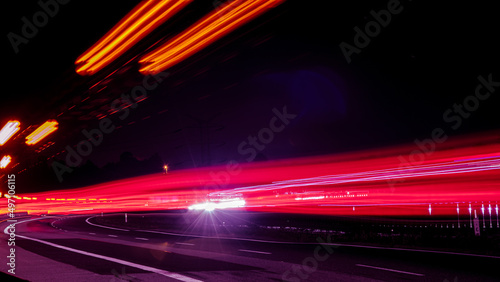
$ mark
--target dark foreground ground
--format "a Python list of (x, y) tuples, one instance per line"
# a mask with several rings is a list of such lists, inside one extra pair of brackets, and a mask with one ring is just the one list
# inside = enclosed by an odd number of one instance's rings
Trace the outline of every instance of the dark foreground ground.
[(390, 247), (423, 248), (431, 250), (454, 251), (500, 256), (500, 228), (496, 228), (496, 224), (490, 229), (488, 223), (483, 230), (481, 222), (481, 236), (476, 236), (468, 221), (462, 221), (458, 229), (457, 218), (436, 218), (432, 220), (419, 218), (346, 217), (248, 212), (224, 211), (217, 210), (210, 212), (189, 211), (183, 212), (149, 213), (128, 213), (126, 224), (124, 214), (109, 215), (102, 217), (95, 217), (95, 222), (111, 226), (135, 229), (148, 229), (186, 234), (192, 234), (208, 236), (235, 236), (243, 238), (297, 242), (314, 242), (318, 236), (330, 237), (333, 242), (358, 244)]

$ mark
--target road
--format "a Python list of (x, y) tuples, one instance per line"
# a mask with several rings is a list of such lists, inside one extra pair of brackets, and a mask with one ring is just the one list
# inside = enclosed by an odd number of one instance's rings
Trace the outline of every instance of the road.
[[(32, 281), (57, 281), (61, 280), (84, 281), (239, 281), (274, 281), (278, 280), (299, 281), (450, 281), (495, 281), (499, 276), (497, 266), (500, 258), (467, 256), (451, 254), (342, 246), (330, 245), (327, 238), (318, 237), (318, 243), (289, 243), (274, 241), (193, 236), (150, 230), (141, 231), (98, 225), (90, 215), (80, 216), (61, 217), (34, 217), (30, 219), (20, 219), (16, 227), (16, 276)], [(2, 246), (2, 252), (7, 253), (6, 242)], [(7, 272), (6, 266), (2, 266), (1, 271)], [(2, 225), (3, 230), (7, 225), (4, 221)], [(7, 235), (1, 234), (5, 241)]]

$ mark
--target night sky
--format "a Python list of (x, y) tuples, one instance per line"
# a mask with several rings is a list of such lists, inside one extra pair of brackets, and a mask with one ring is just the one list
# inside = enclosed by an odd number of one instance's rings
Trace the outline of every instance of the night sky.
[[(102, 143), (86, 158), (101, 167), (110, 162), (117, 162), (123, 152), (128, 151), (141, 161), (156, 153), (174, 169), (179, 169), (221, 164), (234, 160), (241, 162), (278, 159), (327, 154), (410, 143), (417, 139), (429, 138), (434, 127), (442, 127), (448, 136), (456, 136), (498, 129), (499, 88), (458, 124), (454, 112), (444, 119), (443, 114), (455, 104), (462, 104), (466, 97), (474, 94), (480, 76), (500, 82), (498, 27), (498, 9), (490, 2), (481, 3), (420, 1), (370, 1), (287, 1), (169, 70), (169, 76), (122, 120), (115, 115), (109, 117), (118, 128), (105, 136)], [(53, 141), (53, 145), (38, 153), (17, 139), (0, 148), (0, 154), (11, 154), (20, 164), (10, 171), (15, 172), (64, 159), (66, 146), (74, 146), (83, 139), (82, 129), (98, 128), (98, 114), (107, 111), (111, 102), (143, 81), (135, 60), (129, 61), (160, 40), (165, 40), (180, 32), (214, 8), (216, 1), (194, 1), (106, 69), (90, 77), (83, 77), (75, 74), (74, 60), (99, 39), (136, 5), (139, 1), (72, 1), (59, 6), (59, 11), (25, 44), (20, 44), (17, 55), (7, 35), (11, 32), (21, 35), (23, 16), (32, 21), (33, 14), (42, 9), (35, 1), (11, 1), (3, 4), (2, 46), (4, 62), (2, 100), (0, 104), (0, 124), (14, 118), (21, 121), (23, 131), (28, 125), (38, 125), (49, 119), (56, 119), (60, 123), (59, 130), (44, 141)], [(357, 53), (351, 54), (349, 64), (339, 45), (343, 42), (354, 47), (355, 27), (364, 30), (366, 24), (375, 20), (369, 11), (387, 10), (389, 6), (398, 11)], [(268, 126), (276, 111), (283, 112), (284, 106), (292, 118), (253, 159), (247, 145), (240, 145)], [(89, 90), (98, 81), (107, 87), (101, 91)], [(120, 69), (104, 83), (102, 79), (116, 69)], [(89, 95), (90, 105), (81, 101)]]

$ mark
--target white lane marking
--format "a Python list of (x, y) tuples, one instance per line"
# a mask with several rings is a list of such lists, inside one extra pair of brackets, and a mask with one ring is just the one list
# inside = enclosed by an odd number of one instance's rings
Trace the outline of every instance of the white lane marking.
[(119, 236), (114, 235), (107, 235), (110, 237), (114, 237), (115, 238)]
[(190, 243), (177, 242), (174, 244), (183, 245), (190, 246), (194, 246), (194, 244)]
[(96, 233), (88, 233), (91, 235), (96, 235)]
[(146, 238), (137, 237), (134, 239), (143, 240), (150, 240)]
[(253, 253), (264, 254), (269, 255), (273, 253), (259, 251), (249, 250), (244, 249), (240, 249), (237, 251), (248, 252)]
[(399, 273), (407, 274), (417, 276), (426, 276), (423, 274), (410, 272), (398, 270), (386, 268), (374, 266), (367, 265), (361, 264), (356, 264), (356, 266), (357, 266), (382, 270)]
[(105, 226), (96, 224), (89, 222), (90, 219), (95, 217), (97, 216), (92, 216), (94, 217), (90, 217), (85, 220), (88, 224), (99, 227), (104, 228), (115, 230), (124, 231), (130, 231), (130, 230), (118, 228)]
[(327, 243), (305, 242), (294, 242), (274, 241), (253, 239), (243, 238), (219, 237), (198, 235), (175, 233), (164, 232), (149, 230), (135, 230), (135, 231), (177, 236), (186, 237), (201, 238), (223, 240), (230, 240), (245, 241), (265, 243), (278, 244), (305, 245), (319, 245), (317, 244), (326, 245), (340, 247), (354, 247), (358, 248), (379, 249), (387, 250), (408, 251), (413, 252), (432, 253), (452, 255), (456, 255), (489, 258), (500, 259), (500, 256), (496, 256), (476, 254), (466, 253), (452, 252), (442, 251), (424, 250), (416, 249), (400, 248), (382, 247), (372, 246), (358, 245), (335, 243)]
[(177, 273), (164, 270), (151, 267), (119, 259), (105, 256), (80, 250), (64, 246), (59, 245), (49, 242), (41, 240), (34, 238), (27, 237), (22, 235), (15, 235), (21, 238), (30, 240), (57, 248), (76, 253), (109, 261), (132, 267), (159, 274), (164, 276), (182, 281), (189, 282), (202, 282), (199, 280)]
[(322, 243), (325, 245), (337, 246), (354, 247), (373, 249), (393, 250), (404, 251), (420, 252), (425, 253), (435, 253), (439, 254), (456, 255), (468, 256), (477, 257), (500, 259), (500, 256), (482, 255), (480, 254), (462, 253), (457, 252), (439, 251), (415, 249), (400, 248), (382, 247), (371, 246), (357, 245), (344, 244)]

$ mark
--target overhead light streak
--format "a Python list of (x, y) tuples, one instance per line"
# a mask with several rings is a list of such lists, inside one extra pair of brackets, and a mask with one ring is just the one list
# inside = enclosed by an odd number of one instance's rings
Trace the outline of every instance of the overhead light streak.
[(34, 131), (31, 134), (26, 137), (26, 144), (31, 145), (33, 145), (37, 143), (53, 132), (58, 129), (58, 122), (54, 120), (49, 120), (43, 124)]
[(141, 67), (140, 72), (144, 74), (155, 74), (169, 68), (206, 47), (217, 40), (263, 13), (268, 9), (277, 6), (285, 0), (235, 0), (226, 4), (219, 9), (215, 10), (203, 18), (183, 32), (161, 46), (144, 56), (140, 59)]
[(2, 169), (7, 167), (7, 166), (11, 161), (12, 160), (11, 156), (7, 155), (3, 157), (0, 161), (0, 168), (2, 168)]
[[(249, 211), (317, 214), (332, 215), (403, 215), (436, 217), (445, 216), (461, 217), (468, 207), (470, 216), (476, 210), (480, 215), (483, 202), (485, 221), (491, 209), (491, 222), (498, 214), (497, 210), (500, 197), (498, 189), (500, 165), (500, 144), (496, 142), (486, 144), (472, 145), (467, 139), (463, 146), (453, 145), (452, 149), (436, 150), (427, 162), (404, 167), (395, 156), (399, 155), (398, 151), (377, 149), (343, 155), (341, 159), (337, 156), (319, 156), (261, 163), (242, 164), (241, 173), (232, 176), (226, 187), (207, 189), (194, 189), (214, 182), (210, 172), (219, 168), (199, 168), (172, 172), (167, 176), (158, 173), (69, 190), (53, 192), (43, 192), (22, 196), (31, 197), (32, 201), (23, 199), (16, 208), (19, 212), (28, 210), (55, 213), (79, 213), (74, 209), (87, 208), (107, 212), (187, 209), (211, 212), (226, 208), (242, 208)], [(394, 189), (386, 182), (401, 175), (404, 179)], [(485, 154), (499, 157), (484, 159)], [(405, 152), (407, 148), (399, 148), (400, 152)], [(462, 161), (456, 162), (458, 156)], [(367, 155), (371, 157), (358, 158)], [(376, 151), (378, 155), (372, 156)]]
[(277, 181), (267, 184), (240, 187), (230, 190), (219, 192), (215, 192), (221, 195), (231, 195), (237, 193), (253, 193), (257, 192), (278, 190), (301, 187), (313, 187), (323, 185), (332, 185), (347, 184), (398, 179), (407, 179), (421, 177), (430, 177), (434, 176), (460, 174), (494, 170), (500, 170), (500, 157), (493, 160), (470, 161), (463, 164), (459, 164), (452, 162), (446, 162), (427, 165), (421, 165), (403, 169), (397, 168), (387, 169), (343, 174), (329, 175), (315, 177), (294, 179), (290, 180)]
[(5, 144), (16, 132), (20, 130), (20, 123), (21, 122), (13, 120), (15, 121), (8, 121), (4, 127), (0, 131), (0, 146)]
[(92, 75), (103, 68), (123, 54), (152, 31), (167, 20), (193, 0), (150, 0), (143, 1), (132, 10), (97, 42), (77, 59), (75, 63), (76, 67), (76, 72), (81, 75)]

